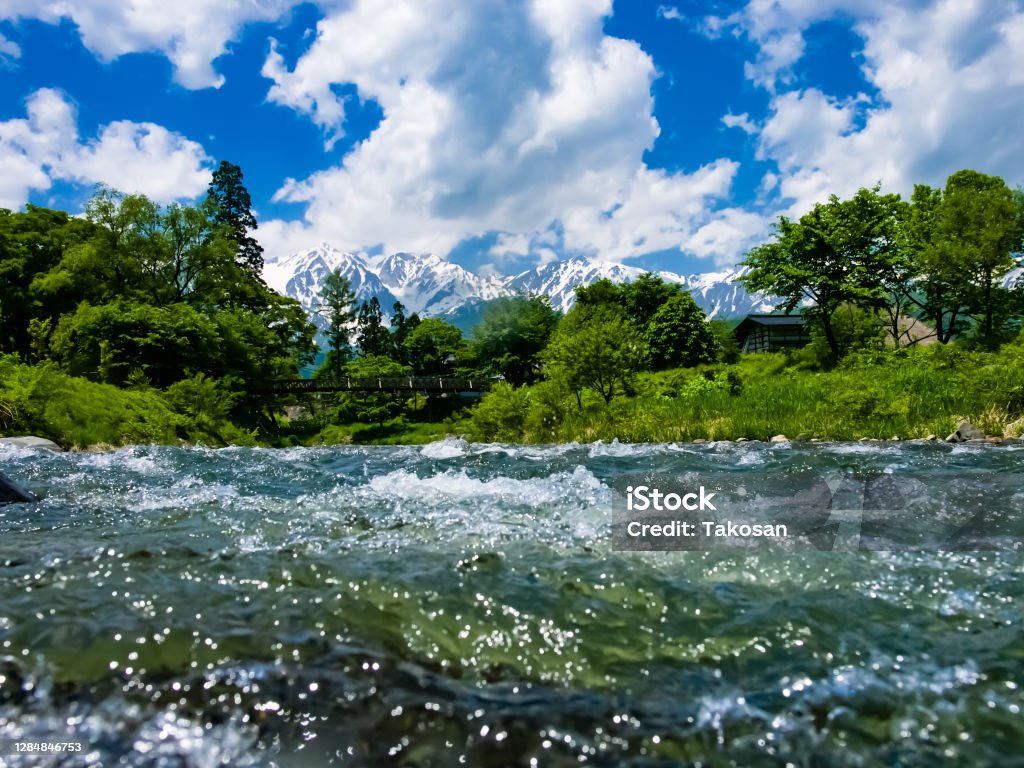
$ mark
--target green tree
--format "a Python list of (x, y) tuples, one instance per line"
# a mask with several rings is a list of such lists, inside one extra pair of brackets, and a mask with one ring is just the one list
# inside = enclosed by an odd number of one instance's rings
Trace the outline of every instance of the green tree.
[(688, 292), (676, 291), (655, 313), (646, 326), (645, 338), (649, 347), (652, 366), (656, 370), (675, 367), (688, 367), (712, 361), (715, 356), (716, 345), (714, 336), (703, 312)]
[(942, 190), (917, 184), (903, 223), (903, 237), (913, 279), (908, 295), (920, 312), (935, 328), (937, 339), (944, 344), (965, 328), (968, 317), (976, 320), (980, 337), (991, 343), (1014, 309), (1014, 297), (1002, 285), (1004, 277), (1017, 264), (1014, 255), (1021, 250), (1024, 225), (1018, 193), (1010, 190), (1001, 178), (963, 169), (951, 175)]
[(0, 209), (0, 352), (17, 353), (25, 357), (35, 357), (34, 336), (43, 328), (50, 328), (60, 314), (74, 308), (74, 302), (44, 301), (33, 288), (34, 282), (61, 262), (68, 250), (79, 246), (95, 235), (95, 228), (91, 223), (63, 212), (28, 205), (23, 213)]
[(390, 323), (393, 349), (390, 357), (404, 364), (408, 364), (408, 356), (405, 344), (409, 334), (421, 321), (417, 312), (407, 316), (405, 307), (399, 300), (393, 304), (393, 314)]
[[(619, 300), (626, 312), (627, 316), (638, 329), (646, 329), (653, 318), (666, 303), (682, 292), (681, 285), (666, 282), (660, 277), (649, 272), (643, 274), (634, 281), (619, 286)], [(686, 295), (692, 302), (692, 298), (687, 291)]]
[(465, 348), (465, 342), (458, 328), (439, 318), (428, 318), (421, 321), (408, 335), (405, 341), (408, 359), (416, 375), (450, 375), (457, 359)]
[(362, 356), (391, 356), (393, 351), (391, 335), (383, 322), (383, 316), (379, 302), (375, 296), (368, 301), (363, 303), (359, 309), (357, 321), (357, 342)]
[(996, 339), (997, 320), (1008, 303), (1009, 295), (1002, 285), (1002, 279), (1016, 265), (1011, 254), (1020, 251), (1022, 233), (1013, 192), (1001, 178), (963, 169), (953, 174), (947, 179), (936, 230), (940, 253), (960, 270), (963, 289), (963, 303), (979, 323), (982, 338), (989, 341)]
[[(339, 395), (339, 416), (344, 420), (374, 423), (383, 428), (385, 421), (400, 415), (404, 404), (394, 392), (344, 392)], [(353, 379), (393, 378), (407, 376), (411, 373), (410, 368), (384, 356), (376, 355), (361, 356), (347, 365), (346, 374)]]
[(575, 290), (575, 304), (583, 306), (595, 306), (616, 304), (623, 306), (621, 287), (607, 278), (601, 278), (588, 285), (580, 285)]
[(637, 372), (647, 363), (647, 348), (641, 336), (619, 306), (613, 304), (592, 306), (584, 304), (571, 310), (559, 325), (542, 356), (548, 378), (561, 383), (576, 394), (578, 404), (581, 404), (581, 391), (585, 388), (594, 389), (608, 404), (616, 394), (631, 392)]
[(806, 300), (814, 303), (803, 311), (819, 324), (834, 359), (841, 355), (839, 341), (833, 328), (832, 317), (842, 304), (851, 303), (866, 306), (880, 306), (885, 300), (885, 290), (882, 283), (886, 265), (899, 256), (898, 218), (900, 201), (898, 195), (881, 195), (876, 188), (859, 190), (850, 200), (841, 200), (833, 194), (825, 204), (818, 204), (796, 222), (782, 216), (775, 225), (775, 239), (751, 250), (743, 263), (749, 270), (740, 280), (748, 290), (763, 291), (783, 299), (782, 308), (789, 313)]
[(516, 388), (506, 382), (498, 382), (481, 400), (473, 410), (471, 418), (473, 429), (479, 439), (486, 441), (515, 441), (521, 439), (530, 406), (532, 389), (524, 386)]
[(188, 371), (223, 373), (220, 340), (215, 323), (188, 305), (180, 304), (162, 307), (124, 302), (93, 306), (83, 302), (75, 313), (66, 315), (60, 320), (50, 342), (51, 354), (70, 374), (122, 386), (134, 371), (139, 371), (157, 387), (165, 387), (189, 375)]
[(89, 239), (65, 250), (59, 263), (33, 281), (33, 290), (41, 301), (52, 302), (69, 309), (83, 301), (99, 304), (125, 299), (160, 306), (185, 302), (214, 309), (230, 305), (241, 305), (256, 309), (266, 306), (269, 290), (234, 263), (234, 246), (225, 228), (211, 221), (212, 204), (208, 201), (197, 207), (172, 205), (163, 210), (143, 195), (124, 195), (114, 190), (101, 187), (85, 206), (86, 218), (94, 225)]
[(319, 306), (316, 312), (327, 321), (326, 335), (328, 343), (328, 349), (326, 359), (316, 373), (321, 376), (341, 377), (351, 352), (350, 329), (356, 318), (355, 306), (356, 298), (349, 281), (342, 273), (340, 267), (327, 274), (325, 278), (319, 299)]
[(251, 210), (251, 197), (243, 182), (243, 174), (240, 167), (227, 161), (222, 161), (214, 173), (208, 189), (208, 198), (213, 204), (211, 212), (213, 221), (228, 227), (230, 239), (236, 244), (236, 259), (239, 264), (247, 268), (252, 275), (260, 279), (263, 267), (263, 248), (249, 233), (257, 229), (257, 222)]
[(487, 304), (480, 323), (473, 329), (473, 347), (477, 357), (490, 374), (499, 374), (515, 385), (535, 382), (541, 375), (540, 355), (558, 324), (559, 315), (551, 306), (547, 297), (539, 296), (528, 297), (520, 295), (495, 299)]
[(710, 329), (715, 341), (715, 357), (718, 362), (729, 364), (736, 364), (741, 358), (741, 348), (736, 337), (733, 325), (728, 321), (721, 319), (714, 319), (709, 322)]
[[(833, 329), (840, 346), (840, 354), (844, 357), (850, 353), (865, 350), (880, 350), (885, 347), (887, 332), (887, 324), (876, 310), (851, 304), (844, 304), (833, 314)], [(815, 368), (829, 368), (835, 359), (819, 325), (812, 325), (809, 331), (810, 340), (806, 347), (798, 353), (799, 359), (808, 363)]]

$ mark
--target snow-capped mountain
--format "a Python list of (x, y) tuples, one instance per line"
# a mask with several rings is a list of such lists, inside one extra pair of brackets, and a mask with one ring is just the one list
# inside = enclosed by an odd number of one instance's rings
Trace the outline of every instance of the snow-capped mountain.
[(326, 243), (315, 248), (296, 253), (279, 260), (266, 262), (263, 274), (268, 285), (280, 293), (298, 300), (307, 313), (316, 318), (315, 312), (318, 308), (320, 291), (327, 274), (339, 268), (348, 279), (358, 302), (365, 302), (375, 295), (383, 308), (390, 309), (396, 299), (366, 260), (358, 255), (340, 251)]
[[(575, 288), (584, 285), (589, 285), (603, 278), (607, 278), (616, 283), (631, 281), (646, 271), (641, 269), (614, 263), (594, 262), (579, 258), (572, 258), (565, 261), (549, 263), (518, 274), (508, 279), (505, 284), (510, 291), (545, 295), (550, 298), (553, 307), (564, 312), (570, 310), (575, 301)], [(678, 276), (673, 275), (671, 279), (675, 282), (680, 282)]]
[(455, 311), (471, 298), (487, 300), (504, 294), (501, 279), (480, 277), (451, 262), (432, 254), (420, 255), (398, 253), (387, 257), (378, 265), (378, 274), (382, 282), (404, 304), (408, 311), (430, 316), (444, 315)]
[[(340, 251), (325, 243), (316, 248), (267, 262), (263, 277), (272, 288), (299, 301), (310, 314), (316, 309), (320, 288), (327, 274), (338, 267), (349, 280), (360, 302), (376, 295), (385, 314), (389, 314), (395, 301), (401, 301), (408, 311), (425, 316), (459, 316), (478, 313), (484, 302), (493, 298), (521, 293), (547, 295), (556, 309), (567, 311), (574, 305), (576, 288), (606, 278), (617, 283), (634, 280), (646, 271), (637, 267), (578, 258), (546, 264), (508, 277), (486, 277), (477, 275), (436, 255), (398, 253), (378, 260)], [(759, 294), (751, 294), (733, 280), (743, 274), (741, 269), (685, 276), (665, 271), (656, 272), (662, 279), (685, 286), (709, 317), (730, 317), (755, 312), (770, 312), (776, 302)]]

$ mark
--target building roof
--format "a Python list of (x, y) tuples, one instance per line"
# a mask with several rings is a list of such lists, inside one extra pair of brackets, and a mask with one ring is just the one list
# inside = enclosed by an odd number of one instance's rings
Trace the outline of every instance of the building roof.
[(741, 321), (741, 325), (749, 322), (753, 324), (769, 326), (790, 325), (803, 325), (804, 319), (802, 315), (796, 314), (791, 315), (779, 314), (749, 314)]

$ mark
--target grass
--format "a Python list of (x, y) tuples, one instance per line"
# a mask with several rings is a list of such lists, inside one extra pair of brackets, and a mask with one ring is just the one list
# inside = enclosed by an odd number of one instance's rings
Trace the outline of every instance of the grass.
[(50, 365), (29, 366), (18, 363), (14, 358), (0, 358), (0, 429), (6, 434), (33, 434), (50, 439), (67, 448), (84, 447), (100, 444), (117, 445), (132, 443), (169, 443), (178, 440), (181, 420), (155, 390), (123, 390), (116, 387), (66, 375)]
[(974, 352), (948, 346), (865, 353), (847, 359), (839, 368), (825, 372), (802, 369), (783, 355), (751, 355), (732, 366), (716, 366), (641, 375), (634, 396), (617, 398), (607, 405), (590, 395), (580, 408), (572, 394), (554, 398), (537, 387), (513, 394), (502, 390), (490, 394), (483, 407), (473, 418), (475, 438), (543, 442), (610, 440), (637, 442), (753, 439), (764, 440), (781, 433), (791, 438), (838, 440), (944, 437), (953, 431), (958, 421), (965, 417), (991, 435), (1002, 435), (1005, 427), (1024, 412), (1024, 347), (1018, 342), (996, 353)]
[(202, 380), (166, 393), (149, 388), (123, 389), (72, 377), (49, 365), (27, 366), (10, 357), (0, 358), (0, 434), (34, 434), (54, 440), (65, 447), (183, 442), (267, 444), (425, 444), (455, 434), (475, 439), (533, 443), (606, 440), (650, 442), (751, 439), (764, 440), (781, 433), (791, 438), (835, 440), (946, 437), (964, 417), (990, 435), (1017, 437), (1024, 428), (1024, 341), (1018, 341), (992, 353), (949, 346), (865, 352), (849, 357), (833, 371), (813, 371), (782, 355), (747, 355), (736, 364), (640, 374), (633, 395), (617, 397), (607, 406), (596, 394), (583, 392), (582, 402), (550, 381), (517, 390), (501, 384), (467, 412), (468, 401), (454, 399), (425, 404), (383, 424), (331, 423), (329, 400), (309, 407), (320, 416), (258, 432), (242, 430), (227, 417), (227, 406), (213, 408), (217, 384)]

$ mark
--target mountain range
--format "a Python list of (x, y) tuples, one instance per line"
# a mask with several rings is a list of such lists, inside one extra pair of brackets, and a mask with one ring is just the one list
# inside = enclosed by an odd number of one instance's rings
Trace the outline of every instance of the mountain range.
[[(298, 300), (315, 321), (320, 289), (327, 274), (338, 268), (349, 280), (358, 301), (362, 302), (376, 296), (385, 314), (390, 314), (394, 303), (400, 300), (409, 313), (443, 317), (465, 329), (474, 324), (487, 300), (521, 293), (547, 295), (555, 309), (567, 312), (575, 302), (575, 288), (606, 278), (618, 283), (634, 280), (647, 269), (577, 257), (549, 263), (510, 276), (481, 276), (436, 255), (400, 253), (374, 258), (342, 251), (324, 243), (318, 247), (267, 261), (263, 275), (269, 287)], [(734, 280), (743, 274), (742, 267), (730, 270), (691, 275), (681, 275), (666, 271), (655, 271), (664, 280), (684, 286), (710, 318), (727, 318), (750, 313), (771, 311), (777, 302), (760, 294), (749, 293)]]

